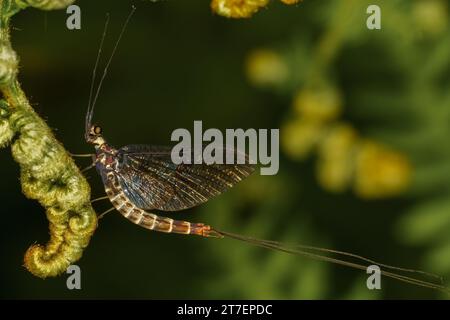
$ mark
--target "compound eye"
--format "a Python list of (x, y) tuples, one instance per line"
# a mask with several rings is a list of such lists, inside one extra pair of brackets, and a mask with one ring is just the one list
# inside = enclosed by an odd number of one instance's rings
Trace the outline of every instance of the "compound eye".
[(93, 131), (94, 131), (95, 134), (98, 135), (102, 133), (102, 128), (99, 126), (95, 126)]

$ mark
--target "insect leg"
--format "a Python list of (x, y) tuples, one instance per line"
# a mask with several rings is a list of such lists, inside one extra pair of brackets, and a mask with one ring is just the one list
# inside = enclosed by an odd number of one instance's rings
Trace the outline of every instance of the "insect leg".
[(72, 157), (92, 157), (96, 155), (94, 154), (76, 154), (70, 153), (68, 154)]
[(110, 212), (115, 210), (115, 208), (113, 207), (109, 209), (102, 213), (98, 216), (98, 220), (102, 219), (106, 214)]
[(81, 173), (83, 173), (95, 167), (95, 163), (92, 164), (85, 168), (81, 170)]
[(102, 196), (104, 197), (99, 197), (92, 200), (91, 199), (91, 203), (92, 203), (103, 200), (109, 199), (109, 197), (107, 196)]

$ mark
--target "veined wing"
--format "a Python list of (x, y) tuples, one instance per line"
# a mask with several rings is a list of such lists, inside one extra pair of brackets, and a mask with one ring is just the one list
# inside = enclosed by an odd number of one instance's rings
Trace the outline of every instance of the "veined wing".
[[(173, 164), (171, 157), (171, 147), (166, 147), (139, 145), (130, 145), (119, 149), (119, 168), (117, 172), (121, 186), (128, 198), (137, 206), (145, 210), (156, 209), (166, 211), (177, 211), (197, 206), (222, 193), (233, 186), (253, 172), (254, 166), (248, 163), (248, 157), (246, 157), (246, 164), (236, 164), (232, 165), (224, 164)], [(229, 148), (223, 152), (231, 152)]]

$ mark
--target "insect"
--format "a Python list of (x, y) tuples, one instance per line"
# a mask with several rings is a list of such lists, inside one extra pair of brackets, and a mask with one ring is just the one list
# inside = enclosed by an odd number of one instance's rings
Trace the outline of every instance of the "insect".
[[(171, 157), (171, 147), (166, 147), (139, 145), (131, 145), (116, 149), (107, 143), (103, 137), (101, 127), (92, 123), (93, 109), (106, 72), (117, 47), (117, 42), (99, 85), (95, 96), (92, 101), (92, 87), (85, 122), (85, 141), (94, 145), (96, 153), (93, 157), (95, 167), (102, 178), (107, 196), (117, 211), (130, 221), (147, 229), (160, 232), (199, 235), (206, 237), (224, 237), (208, 225), (175, 220), (157, 215), (149, 212), (150, 210), (171, 211), (177, 211), (193, 207), (205, 202), (230, 188), (253, 172), (253, 166), (246, 164), (227, 165), (219, 164), (205, 165), (173, 164)], [(120, 34), (120, 39), (131, 16), (135, 10), (134, 6)], [(101, 48), (94, 68), (92, 84), (93, 84), (101, 50)], [(105, 28), (100, 47), (102, 47), (106, 30)]]
[(400, 273), (414, 273), (423, 276), (439, 277), (427, 272), (390, 266), (350, 253), (330, 249), (301, 245), (290, 245), (274, 241), (258, 239), (219, 230), (206, 224), (175, 220), (157, 215), (151, 211), (177, 211), (197, 206), (222, 193), (250, 175), (254, 170), (253, 166), (247, 163), (234, 165), (204, 164), (174, 164), (171, 159), (171, 148), (143, 145), (130, 145), (116, 149), (105, 140), (101, 127), (92, 122), (94, 108), (104, 79), (118, 45), (131, 16), (135, 10), (134, 6), (122, 29), (105, 68), (96, 91), (93, 96), (95, 78), (109, 19), (107, 18), (92, 76), (88, 108), (85, 121), (85, 141), (95, 146), (95, 152), (91, 167), (95, 167), (100, 175), (104, 185), (106, 196), (95, 200), (109, 199), (113, 206), (109, 211), (116, 210), (133, 223), (150, 230), (171, 233), (202, 236), (209, 238), (231, 238), (262, 247), (291, 254), (300, 255), (365, 271), (368, 265), (376, 264), (383, 269), (381, 275), (420, 286), (446, 291), (445, 287), (440, 284), (404, 275)]

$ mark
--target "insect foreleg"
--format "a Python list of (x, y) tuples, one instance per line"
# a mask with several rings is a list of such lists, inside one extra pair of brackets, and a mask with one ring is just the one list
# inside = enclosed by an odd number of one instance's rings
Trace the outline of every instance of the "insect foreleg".
[(94, 154), (76, 154), (70, 153), (68, 154), (72, 157), (91, 157), (91, 158), (96, 155)]
[(92, 203), (103, 200), (109, 199), (109, 197), (107, 196), (102, 196), (104, 197), (99, 197), (92, 200), (91, 199), (91, 203)]
[(81, 170), (81, 173), (83, 173), (95, 167), (96, 164), (94, 163), (85, 168)]
[(102, 219), (106, 214), (110, 212), (115, 210), (115, 208), (113, 207), (109, 209), (102, 213), (98, 216), (98, 220)]

